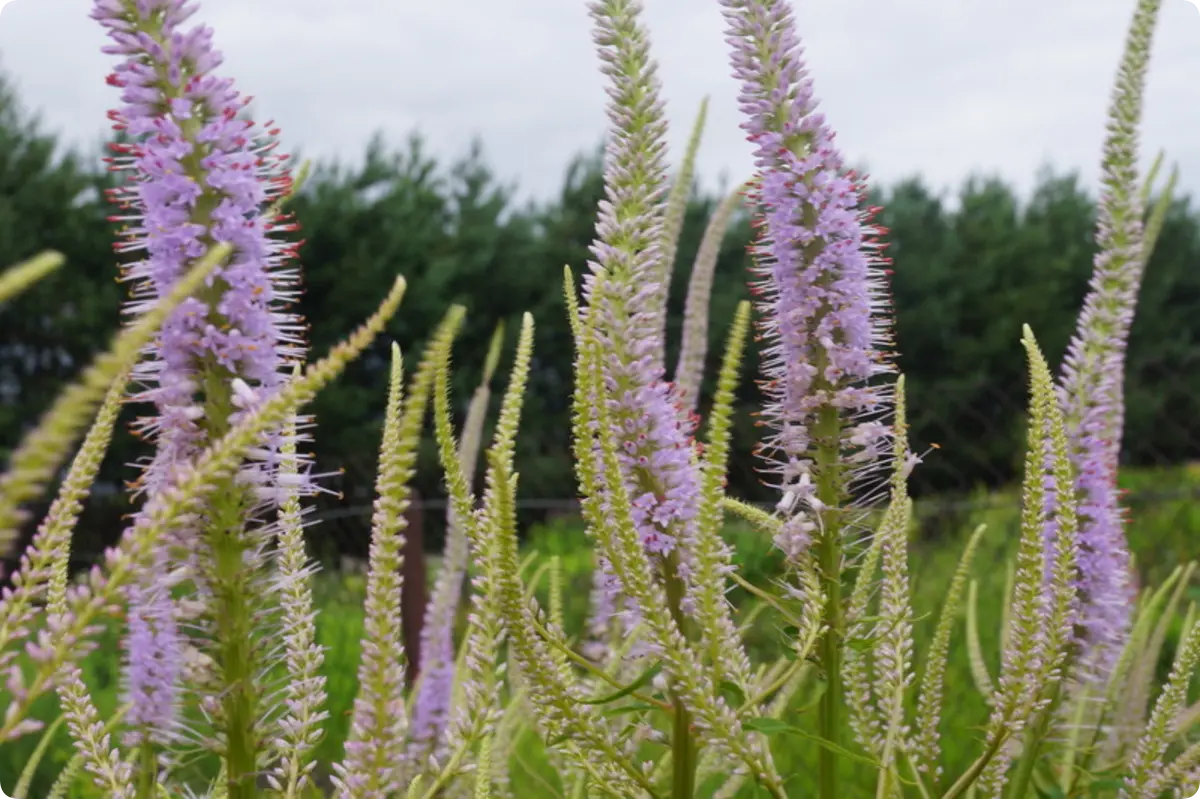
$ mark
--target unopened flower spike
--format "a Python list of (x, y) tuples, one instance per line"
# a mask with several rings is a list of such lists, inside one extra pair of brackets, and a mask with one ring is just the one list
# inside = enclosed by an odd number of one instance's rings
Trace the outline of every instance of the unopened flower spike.
[(655, 349), (655, 364), (661, 367), (665, 365), (668, 309), (671, 283), (675, 269), (679, 239), (683, 226), (693, 186), (696, 160), (708, 114), (709, 98), (705, 97), (701, 102), (681, 164), (671, 183), (666, 199), (662, 228), (662, 251), (658, 266), (659, 274), (656, 280), (659, 288), (651, 303), (658, 343)]
[[(1030, 408), (1022, 499), (1021, 533), (1018, 548), (1009, 631), (997, 685), (989, 702), (992, 708), (987, 730), (979, 788), (985, 796), (1001, 791), (1009, 777), (1008, 769), (1026, 733), (1037, 733), (1029, 726), (1046, 710), (1065, 675), (1064, 666), (1070, 650), (1070, 635), (1077, 605), (1077, 557), (1078, 523), (1070, 493), (1073, 478), (1062, 411), (1058, 404), (1049, 367), (1029, 327), (1025, 325), (1022, 342), (1028, 354), (1031, 390)], [(1048, 541), (1045, 532), (1047, 525), (1057, 526), (1056, 540)], [(1023, 742), (1028, 750), (1041, 743), (1036, 737)], [(1031, 773), (1019, 771), (1015, 778), (1024, 782)], [(1022, 762), (1032, 768), (1036, 757)]]
[(1171, 776), (1183, 776), (1178, 771), (1173, 775), (1171, 765), (1183, 765), (1182, 771), (1193, 771), (1200, 770), (1200, 744), (1194, 743), (1171, 763), (1166, 755), (1174, 737), (1179, 733), (1176, 722), (1180, 714), (1186, 707), (1189, 686), (1200, 667), (1200, 624), (1195, 623), (1193, 607), (1192, 623), (1180, 641), (1168, 681), (1155, 703), (1143, 735), (1137, 743), (1130, 765), (1130, 773), (1125, 779), (1123, 796), (1142, 797), (1158, 796), (1169, 784)]
[(401, 602), (404, 535), (410, 492), (408, 484), (415, 462), (415, 447), (424, 413), (424, 397), (410, 396), (405, 407), (402, 358), (398, 346), (393, 344), (390, 376), (376, 484), (377, 494), (373, 511), (361, 659), (358, 674), (359, 690), (355, 700), (344, 760), (334, 767), (338, 797), (387, 797), (402, 790), (403, 747), (407, 723)]
[[(490, 779), (491, 764), (471, 763), (471, 753), (481, 739), (487, 739), (501, 719), (503, 708), (500, 697), (506, 677), (517, 670), (511, 663), (501, 663), (501, 649), (505, 636), (501, 604), (496, 598), (500, 590), (496, 577), (499, 538), (509, 533), (510, 518), (501, 506), (506, 496), (496, 481), (494, 469), (488, 468), (482, 506), (462, 532), (470, 531), (474, 575), (471, 585), (471, 604), (467, 633), (462, 644), (462, 660), (458, 667), (458, 702), (453, 711), (447, 735), (447, 764), (442, 773), (464, 774), (473, 764), (478, 779)], [(532, 356), (534, 327), (532, 316), (526, 312), (522, 319), (510, 380), (502, 400), (488, 462), (513, 455)], [(459, 449), (460, 472), (456, 471), (451, 479), (455, 509), (471, 501), (462, 495), (479, 446), (480, 429), (486, 406), (487, 388), (498, 362), (502, 333), (498, 328), (485, 366), (483, 382), (472, 400)], [(439, 410), (440, 442), (447, 442), (453, 436)], [(446, 407), (441, 389), (439, 381), (439, 407)], [(568, 673), (560, 679), (564, 685), (571, 681)], [(509, 690), (516, 690), (516, 684), (510, 681)]]
[(683, 321), (683, 333), (679, 357), (674, 376), (683, 405), (689, 411), (694, 412), (698, 409), (708, 347), (709, 327), (709, 313), (714, 275), (722, 244), (735, 213), (743, 204), (748, 184), (744, 184), (725, 197), (714, 212), (706, 228), (690, 274)]
[[(640, 795), (637, 785), (647, 785), (641, 771), (619, 753), (615, 742), (592, 708), (583, 703), (579, 685), (573, 680), (565, 680), (553, 667), (554, 659), (546, 642), (534, 632), (534, 619), (521, 579), (517, 551), (515, 515), (515, 474), (513, 470), (513, 443), (520, 414), (528, 365), (513, 367), (514, 384), (509, 387), (497, 427), (497, 439), (488, 453), (487, 498), (491, 510), (487, 524), (478, 526), (477, 533), (487, 537), (471, 542), (478, 551), (486, 552), (487, 581), (491, 591), (488, 601), (498, 606), (510, 637), (510, 649), (530, 690), (529, 697), (541, 732), (575, 763), (594, 772), (621, 795)], [(449, 375), (449, 348), (440, 353), (434, 397), (435, 426), (441, 463), (445, 473), (451, 499), (462, 519), (471, 515), (472, 499), (462, 468), (450, 418)]]
[[(326, 679), (321, 673), (325, 653), (317, 641), (316, 616), (312, 586), (315, 567), (308, 558), (304, 535), (305, 519), (299, 491), (294, 486), (285, 490), (285, 497), (279, 512), (278, 566), (274, 579), (274, 589), (280, 596), (287, 676), (283, 714), (278, 723), (279, 731), (274, 742), (277, 765), (267, 780), (286, 797), (297, 796), (311, 784), (315, 749), (324, 734), (322, 726), (329, 714), (324, 708), (326, 697)], [(301, 462), (297, 454), (297, 425), (294, 419), (284, 430), (281, 452), (281, 475), (298, 476)], [(297, 363), (292, 377), (300, 377), (300, 367)]]
[[(862, 745), (880, 759), (881, 779), (889, 779), (901, 751), (910, 748), (904, 723), (905, 697), (912, 678), (913, 624), (908, 569), (908, 532), (912, 515), (912, 502), (907, 490), (909, 455), (903, 375), (897, 379), (893, 431), (893, 463), (890, 500), (880, 520), (853, 593), (847, 614), (851, 639), (872, 643), (870, 650), (847, 648), (844, 667), (851, 726)], [(880, 573), (878, 610), (871, 622), (865, 612), (877, 567)]]
[[(49, 624), (46, 631), (36, 631), (39, 609), (67, 616), (68, 568), (71, 552), (71, 537), (110, 443), (126, 384), (123, 374), (110, 388), (93, 424), (74, 459), (53, 502), (11, 577), (11, 587), (4, 590), (0, 602), (0, 673), (20, 673), (19, 654), (28, 654), (40, 669), (31, 682), (8, 686), (9, 702), (0, 725), (0, 741), (10, 742), (26, 734), (43, 729), (43, 722), (30, 717), (34, 703), (53, 687), (57, 673), (44, 680), (45, 669), (55, 657), (55, 649), (69, 652), (74, 657), (83, 657), (96, 647), (83, 636), (73, 635), (64, 624)], [(53, 634), (55, 647), (46, 646)]]

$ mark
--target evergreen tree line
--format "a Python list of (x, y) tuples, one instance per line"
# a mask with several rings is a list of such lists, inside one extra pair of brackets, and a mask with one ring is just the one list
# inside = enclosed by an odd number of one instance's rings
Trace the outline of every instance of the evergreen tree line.
[[(326, 481), (342, 497), (326, 497), (326, 510), (362, 508), (369, 500), (385, 394), (390, 341), (397, 341), (412, 363), (450, 303), (463, 303), (470, 314), (456, 353), (456, 400), (462, 410), (475, 385), (494, 326), (503, 321), (512, 346), (520, 313), (531, 310), (537, 322), (536, 352), (518, 458), (523, 499), (571, 498), (575, 489), (568, 450), (571, 344), (562, 295), (562, 266), (584, 269), (602, 185), (598, 150), (573, 161), (555, 198), (523, 205), (493, 172), (478, 146), (452, 164), (440, 163), (415, 135), (399, 148), (374, 140), (360, 165), (319, 164), (291, 207), (301, 225), (304, 292), (301, 304), (315, 352), (323, 352), (370, 313), (397, 272), (408, 277), (410, 289), (387, 337), (315, 402), (317, 457), (322, 470), (346, 470)], [(913, 439), (921, 446), (940, 444), (913, 477), (915, 492), (951, 494), (1009, 483), (1018, 472), (1026, 389), (1019, 339), (1021, 323), (1030, 323), (1051, 357), (1061, 358), (1085, 292), (1094, 253), (1094, 201), (1075, 175), (1045, 171), (1026, 200), (1000, 179), (971, 178), (950, 202), (916, 178), (876, 190), (895, 265), (892, 283), (900, 368), (907, 374)], [(0, 461), (57, 392), (109, 338), (119, 323), (126, 288), (118, 283), (111, 212), (102, 195), (115, 179), (101, 168), (100, 154), (62, 154), (58, 142), (24, 114), (11, 90), (0, 86), (0, 264), (8, 264), (50, 247), (66, 254), (67, 266), (0, 312)], [(1129, 355), (1124, 461), (1138, 465), (1176, 464), (1195, 456), (1200, 431), (1200, 213), (1182, 196), (1173, 203), (1145, 278)], [(737, 216), (722, 246), (712, 294), (708, 389), (736, 303), (747, 297), (749, 215)], [(707, 220), (722, 196), (696, 189), (689, 202), (673, 285), (668, 364), (675, 364), (687, 276)], [(747, 359), (729, 480), (737, 496), (765, 500), (753, 457), (756, 353)], [(78, 548), (92, 552), (118, 535), (126, 506), (104, 496), (102, 484)], [(119, 436), (103, 472), (109, 491), (134, 473), (127, 465), (144, 454), (139, 441)], [(425, 499), (442, 495), (431, 438), (415, 485)], [(330, 534), (331, 550), (362, 551), (366, 536)]]

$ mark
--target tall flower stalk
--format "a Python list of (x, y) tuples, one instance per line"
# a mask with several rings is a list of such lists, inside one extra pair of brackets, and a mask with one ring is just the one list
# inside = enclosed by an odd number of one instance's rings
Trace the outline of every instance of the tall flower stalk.
[[(677, 408), (670, 387), (662, 381), (662, 367), (656, 363), (662, 332), (655, 309), (665, 288), (662, 196), (666, 188), (665, 129), (655, 66), (649, 58), (647, 36), (639, 21), (640, 4), (634, 0), (608, 0), (590, 5), (603, 71), (611, 82), (609, 110), (610, 132), (605, 173), (606, 198), (601, 204), (593, 253), (596, 261), (585, 283), (586, 309), (593, 334), (614, 352), (604, 376), (605, 392), (591, 401), (609, 403), (613, 421), (621, 432), (621, 475), (633, 504), (633, 519), (642, 545), (662, 572), (668, 606), (675, 625), (684, 628), (684, 573), (699, 487), (691, 456), (690, 429)], [(692, 794), (696, 754), (690, 730), (692, 716), (683, 698), (676, 696), (673, 744), (675, 796)]]
[[(881, 315), (885, 301), (879, 229), (871, 225), (873, 210), (862, 208), (863, 184), (846, 169), (831, 128), (819, 112), (789, 4), (783, 0), (722, 0), (734, 72), (741, 85), (739, 103), (745, 120), (742, 125), (754, 147), (758, 174), (752, 198), (760, 208), (760, 236), (755, 252), (763, 335), (768, 341), (763, 369), (768, 400), (761, 419), (772, 431), (759, 447), (775, 486), (781, 493), (782, 525), (775, 541), (793, 563), (813, 556), (824, 584), (826, 629), (819, 656), (828, 683), (821, 707), (821, 735), (836, 746), (841, 736), (843, 616), (841, 583), (847, 537), (858, 521), (857, 503), (876, 489), (886, 470), (885, 445), (890, 433), (880, 419), (890, 402), (890, 388), (877, 379), (893, 370), (883, 351), (889, 340), (887, 322)], [(821, 796), (835, 797), (839, 790), (836, 749), (824, 748), (821, 753)]]
[(711, 299), (714, 275), (721, 247), (735, 212), (742, 207), (747, 187), (742, 185), (725, 197), (717, 207), (709, 221), (702, 238), (689, 279), (679, 357), (673, 377), (685, 406), (690, 412), (698, 408), (708, 346), (709, 326), (709, 306)]
[(1123, 387), (1125, 354), (1144, 268), (1150, 253), (1145, 249), (1145, 205), (1137, 168), (1139, 127), (1153, 35), (1161, 0), (1142, 0), (1137, 5), (1114, 88), (1102, 158), (1102, 185), (1096, 235), (1099, 251), (1076, 330), (1065, 355), (1059, 385), (1073, 457), (1078, 473), (1076, 491), (1081, 499), (1080, 572), (1082, 603), (1079, 625), (1086, 666), (1095, 677), (1110, 671), (1128, 632), (1134, 595), (1132, 567), (1124, 533), (1124, 514), (1118, 502), (1117, 471), (1124, 419)]
[[(295, 297), (296, 273), (283, 268), (295, 245), (272, 237), (296, 226), (268, 212), (271, 202), (291, 187), (285, 156), (275, 155), (274, 131), (262, 131), (240, 115), (249, 101), (213, 71), (222, 63), (208, 27), (183, 27), (197, 8), (178, 0), (95, 0), (92, 15), (107, 31), (111, 42), (104, 51), (123, 58), (108, 80), (121, 90), (122, 106), (111, 114), (116, 129), (128, 135), (129, 143), (115, 143), (111, 169), (132, 173), (129, 182), (111, 193), (124, 238), (117, 252), (142, 254), (123, 268), (123, 278), (133, 284), (129, 314), (151, 307), (181, 276), (189, 262), (215, 243), (230, 243), (232, 251), (202, 292), (186, 301), (166, 319), (154, 346), (132, 375), (141, 390), (132, 399), (153, 404), (155, 414), (138, 421), (136, 430), (157, 447), (136, 486), (152, 495), (162, 490), (205, 444), (219, 438), (287, 380), (287, 364), (305, 357), (299, 318), (286, 307)], [(214, 661), (214, 699), (205, 709), (218, 726), (213, 743), (224, 752), (230, 799), (254, 796), (263, 731), (261, 626), (265, 610), (260, 595), (265, 537), (259, 514), (280, 501), (279, 447), (287, 443), (277, 430), (265, 439), (253, 458), (218, 488), (218, 500), (156, 556), (158, 567), (132, 589), (127, 677), (133, 724), (141, 728), (143, 796), (152, 796), (158, 764), (151, 750), (174, 732), (182, 655), (178, 629), (180, 609), (170, 594), (176, 581), (191, 580), (200, 604), (199, 645)], [(290, 489), (308, 484), (305, 471), (286, 474)]]
[[(724, 546), (702, 546), (699, 535), (718, 536), (716, 527), (699, 527), (702, 476), (692, 435), (694, 425), (656, 359), (662, 336), (655, 309), (662, 299), (665, 129), (656, 68), (648, 53), (648, 38), (639, 18), (642, 5), (634, 0), (607, 0), (590, 5), (603, 71), (610, 82), (610, 133), (605, 170), (605, 199), (601, 202), (591, 268), (585, 282), (580, 364), (575, 375), (580, 384), (593, 386), (585, 402), (591, 432), (576, 442), (580, 458), (597, 459), (581, 476), (590, 501), (586, 513), (621, 592), (644, 617), (653, 649), (664, 651), (673, 685), (672, 792), (678, 798), (694, 794), (700, 741), (705, 739), (738, 758), (770, 786), (778, 783), (767, 754), (741, 738), (738, 722), (716, 697), (716, 676), (723, 673), (744, 682), (743, 654), (714, 648), (717, 662), (706, 664), (689, 641), (702, 629), (727, 629), (720, 619), (702, 617), (707, 613), (723, 616), (729, 612), (725, 600), (708, 601), (708, 593), (723, 597)], [(586, 373), (586, 354), (593, 346), (605, 350), (597, 383)], [(625, 524), (631, 524), (637, 540), (629, 537)]]

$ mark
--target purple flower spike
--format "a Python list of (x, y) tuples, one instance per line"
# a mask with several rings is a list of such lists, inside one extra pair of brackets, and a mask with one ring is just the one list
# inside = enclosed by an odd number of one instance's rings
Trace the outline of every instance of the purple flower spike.
[[(123, 140), (112, 145), (111, 171), (129, 173), (128, 183), (108, 193), (120, 212), (109, 219), (123, 225), (116, 252), (139, 256), (122, 266), (122, 279), (132, 284), (127, 313), (137, 315), (154, 305), (213, 246), (228, 242), (232, 253), (212, 274), (206, 287), (171, 313), (131, 376), (140, 389), (131, 399), (154, 405), (155, 413), (134, 423), (136, 433), (154, 442), (157, 449), (133, 487), (151, 494), (166, 489), (208, 441), (254, 408), (288, 379), (288, 364), (306, 356), (300, 317), (286, 309), (297, 296), (297, 272), (284, 266), (299, 245), (272, 237), (298, 228), (292, 221), (266, 213), (270, 204), (293, 187), (286, 156), (275, 154), (277, 130), (262, 129), (241, 116), (250, 99), (240, 95), (231, 82), (212, 73), (223, 61), (206, 26), (183, 27), (197, 7), (181, 0), (95, 0), (91, 16), (106, 29), (111, 43), (103, 51), (121, 58), (107, 82), (121, 91), (121, 106), (109, 115)], [(181, 658), (166, 571), (189, 565), (199, 554), (192, 530), (178, 530), (157, 556), (159, 567), (131, 590), (126, 680), (133, 705), (129, 721), (158, 733), (168, 732)], [(281, 436), (266, 435), (237, 478), (259, 505), (276, 506), (288, 487), (311, 494), (314, 484), (309, 473), (279, 475)], [(182, 560), (175, 560), (170, 544), (181, 544)]]
[(1059, 388), (1076, 475), (1080, 523), (1079, 557), (1081, 610), (1079, 624), (1086, 666), (1101, 677), (1109, 672), (1128, 636), (1136, 593), (1135, 576), (1125, 537), (1117, 474), (1124, 420), (1123, 382), (1126, 350), (1148, 255), (1143, 219), (1145, 211), (1138, 170), (1139, 128), (1152, 43), (1158, 16), (1157, 3), (1139, 3), (1134, 13), (1109, 108), (1106, 140), (1103, 147), (1102, 175), (1096, 237), (1099, 248), (1086, 297), (1063, 362)]
[(430, 667), (421, 675), (413, 705), (413, 715), (410, 738), (425, 752), (440, 736), (448, 723), (452, 699), (456, 665), (452, 638), (453, 630), (444, 627), (424, 637), (423, 646), (437, 646), (437, 657), (430, 660)]
[[(792, 558), (806, 550), (817, 527), (812, 515), (819, 510), (818, 488), (830, 467), (812, 456), (820, 448), (841, 454), (836, 467), (850, 477), (834, 477), (835, 489), (843, 500), (852, 486), (880, 477), (891, 429), (876, 419), (890, 399), (890, 389), (872, 380), (894, 369), (882, 351), (891, 342), (887, 321), (879, 312), (887, 308), (885, 259), (878, 238), (885, 231), (871, 224), (876, 209), (863, 208), (864, 185), (846, 168), (831, 131), (817, 105), (788, 3), (771, 0), (722, 0), (735, 75), (742, 83), (739, 102), (759, 173), (752, 195), (761, 210), (755, 269), (762, 279), (754, 288), (765, 317), (761, 330), (768, 342), (764, 371), (767, 399), (762, 422), (775, 430), (760, 446), (783, 495), (780, 508), (787, 518), (776, 543)], [(822, 426), (831, 417), (835, 424)]]
[(291, 187), (285, 156), (274, 154), (276, 130), (263, 131), (239, 116), (248, 102), (229, 81), (210, 74), (223, 58), (212, 46), (212, 30), (202, 27), (180, 29), (196, 8), (177, 0), (96, 0), (92, 16), (106, 28), (113, 43), (104, 52), (124, 56), (107, 81), (121, 90), (122, 107), (109, 115), (130, 141), (115, 143), (109, 169), (132, 173), (128, 184), (110, 191), (110, 198), (123, 212), (110, 218), (123, 224), (119, 253), (145, 253), (140, 260), (123, 266), (123, 279), (133, 284), (127, 313), (137, 314), (155, 303), (210, 246), (228, 241), (235, 254), (214, 273), (208, 294), (185, 301), (168, 319), (150, 357), (140, 364), (133, 378), (147, 388), (135, 399), (154, 403), (157, 416), (139, 421), (138, 431), (157, 440), (160, 450), (150, 471), (166, 470), (190, 455), (203, 437), (204, 414), (199, 377), (202, 369), (219, 369), (230, 379), (241, 378), (252, 391), (271, 390), (284, 380), (283, 368), (288, 361), (305, 357), (300, 318), (284, 309), (296, 296), (296, 273), (281, 268), (298, 245), (271, 237), (272, 233), (297, 230), (289, 220), (267, 218), (263, 208)]

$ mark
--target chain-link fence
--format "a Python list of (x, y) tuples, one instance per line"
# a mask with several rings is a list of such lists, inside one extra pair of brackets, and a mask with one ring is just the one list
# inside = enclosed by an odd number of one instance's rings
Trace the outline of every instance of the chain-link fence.
[[(991, 383), (979, 386), (937, 387), (939, 413), (923, 414), (919, 386), (910, 386), (910, 432), (914, 449), (923, 454), (923, 463), (914, 471), (909, 485), (917, 498), (918, 540), (935, 541), (960, 534), (982, 520), (1007, 525), (1015, 516), (1024, 449), (1025, 386), (1018, 381), (1010, 391)], [(1132, 406), (1127, 414), (1121, 481), (1124, 488), (1131, 544), (1136, 553), (1163, 552), (1177, 559), (1200, 556), (1200, 522), (1200, 418)], [(323, 481), (328, 491), (316, 497), (309, 534), (313, 554), (329, 568), (357, 569), (367, 556), (377, 453), (366, 450), (336, 457), (320, 454), (318, 471), (335, 473)], [(112, 544), (125, 526), (131, 507), (127, 497), (116, 484), (97, 484), (84, 514), (72, 552), (78, 566), (96, 562), (104, 547)], [(418, 478), (425, 491), (415, 494), (410, 513), (410, 535), (423, 551), (436, 556), (443, 543), (446, 501), (438, 492), (436, 461), (429, 457)], [(758, 462), (748, 451), (758, 431), (748, 425), (736, 427), (733, 458), (730, 464), (730, 493), (769, 508), (770, 493), (755, 484)], [(578, 500), (569, 496), (526, 496), (517, 498), (520, 527), (525, 532), (544, 524), (578, 528)], [(569, 478), (558, 482), (570, 487), (571, 464), (567, 451), (539, 455), (545, 464)], [(35, 520), (45, 508), (31, 508)], [(518, 469), (528, 467), (518, 457)]]

